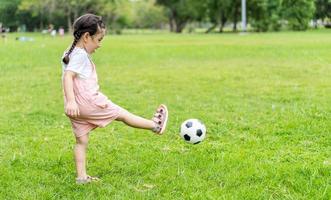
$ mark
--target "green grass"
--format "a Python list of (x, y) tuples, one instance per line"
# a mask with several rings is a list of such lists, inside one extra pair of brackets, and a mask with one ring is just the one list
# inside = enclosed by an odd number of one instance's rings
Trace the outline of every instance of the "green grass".
[[(9, 35), (6, 43), (0, 39), (0, 199), (179, 199), (331, 199), (331, 193), (331, 39), (329, 31), (311, 31), (307, 32), (255, 34), (240, 35), (236, 34), (191, 35), (159, 34), (107, 36), (102, 47), (93, 56), (97, 68), (101, 90), (114, 102), (136, 114), (150, 118), (159, 103), (167, 103), (170, 113), (169, 125), (165, 135), (160, 137), (143, 130), (133, 129), (115, 121), (106, 128), (93, 131), (90, 138), (88, 154), (88, 174), (100, 176), (103, 182), (82, 186), (76, 185), (72, 150), (75, 143), (69, 121), (63, 113), (63, 104), (60, 57), (71, 41), (71, 37), (54, 39), (36, 34), (27, 35), (34, 38), (34, 42), (21, 42), (13, 40), (18, 34)], [(189, 118), (199, 118), (207, 125), (207, 138), (201, 144), (191, 145), (184, 142), (179, 136), (178, 132), (181, 122)]]

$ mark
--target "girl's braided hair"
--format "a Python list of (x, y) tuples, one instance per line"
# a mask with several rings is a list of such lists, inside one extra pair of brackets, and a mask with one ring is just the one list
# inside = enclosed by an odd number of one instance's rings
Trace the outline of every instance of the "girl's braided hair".
[(105, 25), (101, 17), (93, 14), (85, 14), (76, 19), (73, 25), (74, 30), (73, 34), (74, 38), (74, 40), (69, 50), (65, 55), (62, 60), (65, 64), (68, 64), (70, 59), (69, 60), (69, 55), (71, 54), (77, 43), (84, 33), (88, 32), (91, 36), (95, 35), (98, 31), (100, 29), (106, 28), (105, 27)]

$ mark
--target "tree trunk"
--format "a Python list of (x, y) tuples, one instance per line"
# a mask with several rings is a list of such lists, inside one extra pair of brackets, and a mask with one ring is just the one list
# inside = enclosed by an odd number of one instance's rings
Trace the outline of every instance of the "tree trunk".
[(223, 31), (224, 25), (222, 23), (219, 28), (219, 33), (223, 33)]
[(72, 12), (68, 12), (67, 15), (68, 30), (68, 32), (72, 33), (73, 31), (71, 18), (71, 14), (70, 13)]
[(43, 30), (44, 26), (43, 25), (44, 14), (41, 6), (40, 11), (40, 22), (39, 26), (40, 30)]
[(177, 30), (176, 17), (177, 15), (176, 10), (171, 10), (170, 13), (169, 20), (170, 32), (175, 32)]
[(215, 23), (211, 26), (213, 27), (207, 28), (209, 29), (205, 32), (206, 34), (209, 33), (216, 28), (217, 24), (218, 23)]
[(174, 26), (175, 26), (174, 20), (172, 16), (169, 16), (169, 24), (170, 32), (174, 32), (175, 28)]
[(176, 24), (176, 33), (181, 33), (185, 27), (188, 21), (189, 20), (182, 19), (184, 20), (180, 20), (178, 21), (177, 19)]
[(235, 6), (234, 11), (233, 15), (234, 13), (233, 20), (233, 32), (236, 32), (237, 31), (237, 27), (238, 17), (240, 13), (239, 11), (240, 7), (240, 4), (236, 3)]
[(77, 19), (79, 17), (78, 14), (79, 10), (78, 12), (78, 8), (77, 7), (74, 11), (74, 19)]
[(221, 21), (219, 32), (222, 33), (223, 31), (223, 29), (226, 23), (227, 19), (224, 13), (222, 13), (221, 16), (220, 23)]

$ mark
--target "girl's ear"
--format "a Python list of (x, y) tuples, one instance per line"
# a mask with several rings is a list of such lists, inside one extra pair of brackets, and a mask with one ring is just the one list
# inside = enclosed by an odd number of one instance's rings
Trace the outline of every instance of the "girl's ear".
[(91, 35), (87, 32), (85, 32), (82, 36), (84, 42), (87, 42), (88, 41), (88, 37)]

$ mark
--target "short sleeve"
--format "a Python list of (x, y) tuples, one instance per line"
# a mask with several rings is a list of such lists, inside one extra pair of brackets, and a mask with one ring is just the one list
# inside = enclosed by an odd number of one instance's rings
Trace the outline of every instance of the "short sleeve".
[(82, 53), (77, 53), (71, 56), (70, 55), (70, 60), (65, 69), (66, 70), (75, 72), (79, 74), (82, 74), (84, 72), (84, 68), (88, 67), (87, 66), (86, 61), (86, 59), (89, 59)]

